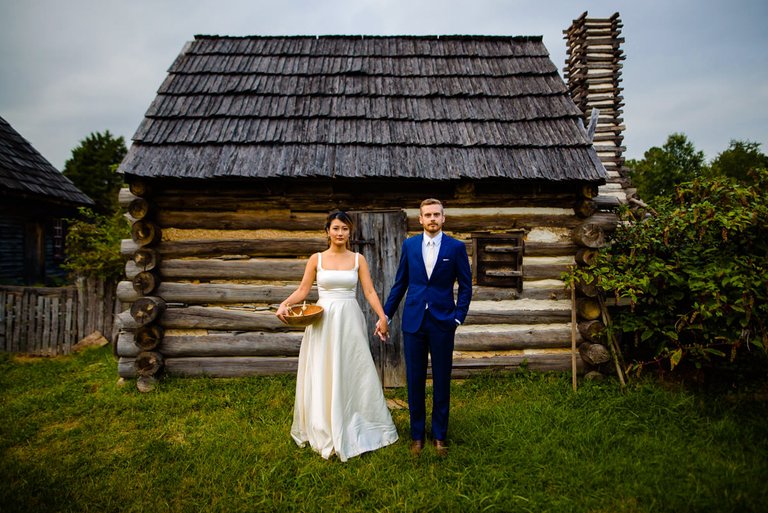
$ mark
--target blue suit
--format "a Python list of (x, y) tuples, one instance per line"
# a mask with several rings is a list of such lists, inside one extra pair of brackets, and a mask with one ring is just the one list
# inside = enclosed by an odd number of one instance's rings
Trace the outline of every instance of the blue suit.
[[(405, 301), (402, 323), (412, 440), (424, 440), (426, 419), (425, 402), (425, 390), (428, 362), (431, 355), (433, 386), (432, 432), (435, 439), (444, 441), (447, 435), (453, 348), (456, 327), (466, 319), (472, 293), (472, 277), (465, 244), (443, 233), (439, 251), (431, 277), (427, 276), (422, 253), (423, 234), (409, 238), (403, 243), (399, 265), (394, 283), (384, 307), (385, 314), (390, 318), (394, 316), (403, 297)], [(458, 281), (458, 299), (454, 302), (454, 285)]]

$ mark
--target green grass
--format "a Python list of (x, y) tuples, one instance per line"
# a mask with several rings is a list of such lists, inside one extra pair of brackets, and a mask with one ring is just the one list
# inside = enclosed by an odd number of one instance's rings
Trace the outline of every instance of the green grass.
[[(402, 439), (394, 445), (345, 462), (323, 460), (309, 449), (297, 448), (289, 436), (295, 380), (291, 377), (224, 379), (165, 379), (153, 393), (140, 394), (132, 382), (123, 388), (117, 385), (116, 364), (107, 347), (66, 358), (23, 360), (0, 355), (0, 511), (76, 512), (428, 511), (441, 512), (492, 511), (613, 512), (760, 511), (768, 510), (768, 439), (766, 402), (754, 396), (697, 395), (676, 387), (665, 387), (646, 381), (621, 392), (615, 382), (583, 383), (576, 394), (570, 388), (570, 375), (526, 373), (478, 376), (453, 385), (449, 458), (440, 460), (430, 448), (416, 460), (409, 455), (407, 410), (392, 412)], [(405, 390), (386, 391), (388, 396), (405, 399)]]

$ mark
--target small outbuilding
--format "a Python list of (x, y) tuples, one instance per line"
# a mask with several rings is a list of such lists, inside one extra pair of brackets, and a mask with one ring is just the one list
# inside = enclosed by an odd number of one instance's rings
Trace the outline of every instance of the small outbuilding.
[[(120, 299), (131, 307), (121, 315), (122, 329), (117, 348), (121, 377), (151, 376), (163, 369), (171, 374), (225, 376), (294, 372), (302, 333), (281, 325), (270, 310), (298, 285), (308, 256), (327, 247), (322, 224), (330, 209), (350, 210), (356, 218), (355, 248), (369, 259), (378, 292), (383, 300), (391, 287), (403, 238), (419, 231), (418, 204), (426, 197), (441, 198), (446, 208), (446, 231), (466, 242), (474, 274), (474, 294), (467, 321), (456, 333), (455, 376), (490, 368), (571, 369), (572, 301), (560, 278), (585, 247), (598, 245), (604, 232), (615, 228), (616, 216), (594, 198), (608, 177), (583, 124), (584, 113), (574, 104), (540, 37), (436, 36), (219, 37), (198, 36), (183, 47), (151, 105), (120, 168), (131, 188), (120, 195), (133, 220), (133, 238), (123, 243), (127, 279), (117, 287)], [(399, 335), (389, 346), (371, 337), (371, 349), (385, 385), (402, 385), (404, 373)]]
[(93, 201), (64, 176), (4, 119), (0, 117), (0, 285), (47, 285), (58, 284), (65, 279), (66, 273), (60, 266), (64, 259), (65, 219), (76, 217), (78, 207), (93, 205)]

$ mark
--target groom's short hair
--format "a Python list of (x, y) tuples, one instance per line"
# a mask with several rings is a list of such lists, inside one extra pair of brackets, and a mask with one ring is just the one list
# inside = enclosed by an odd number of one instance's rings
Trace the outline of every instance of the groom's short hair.
[(429, 198), (422, 201), (419, 208), (421, 214), (421, 210), (424, 206), (433, 205), (438, 205), (441, 207), (441, 211), (444, 211), (444, 208), (440, 200), (433, 198)]

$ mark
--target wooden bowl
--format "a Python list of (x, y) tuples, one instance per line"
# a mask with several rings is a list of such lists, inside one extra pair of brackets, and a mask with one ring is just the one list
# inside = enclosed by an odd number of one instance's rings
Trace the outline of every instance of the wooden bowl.
[(288, 316), (286, 314), (284, 323), (290, 326), (297, 327), (305, 327), (315, 322), (321, 318), (323, 314), (323, 307), (316, 305), (306, 305), (304, 310), (302, 311), (303, 305), (299, 304), (290, 307)]

